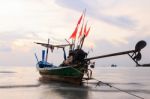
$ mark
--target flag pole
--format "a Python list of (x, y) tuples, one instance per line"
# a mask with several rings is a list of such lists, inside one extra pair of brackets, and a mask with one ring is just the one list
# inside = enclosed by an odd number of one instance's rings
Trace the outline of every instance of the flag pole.
[(81, 29), (83, 29), (79, 31), (82, 33), (80, 35), (79, 33), (78, 39), (81, 39), (78, 41), (78, 45), (80, 48), (81, 44), (82, 37), (81, 37), (83, 33), (83, 30), (84, 23), (86, 12), (86, 7), (83, 12), (84, 17), (83, 15), (83, 21)]
[[(79, 19), (77, 23), (76, 27), (74, 31), (70, 37), (71, 39), (72, 37), (72, 43), (73, 45), (72, 50), (74, 50), (76, 46), (76, 38), (78, 30), (78, 28), (83, 18), (84, 16), (85, 18), (85, 15), (86, 9), (85, 9)], [(78, 46), (78, 42), (79, 42), (78, 40), (77, 44)], [(78, 36), (78, 38), (79, 38), (79, 37)]]
[(49, 52), (48, 47), (49, 43), (49, 39), (48, 38), (48, 42), (46, 54), (46, 61), (47, 63), (48, 55), (48, 50)]
[(80, 50), (81, 49), (82, 49), (84, 41), (86, 36), (84, 35), (81, 40)]
[[(79, 20), (78, 19), (77, 28), (78, 28), (81, 22), (83, 16), (83, 24), (84, 22), (84, 21), (86, 9), (85, 9), (82, 14)], [(74, 48), (72, 49), (75, 49), (76, 45), (75, 46), (76, 41), (76, 37), (75, 36), (74, 43)], [(78, 46), (78, 41), (77, 44)], [(77, 30), (77, 32), (78, 32), (78, 31)]]

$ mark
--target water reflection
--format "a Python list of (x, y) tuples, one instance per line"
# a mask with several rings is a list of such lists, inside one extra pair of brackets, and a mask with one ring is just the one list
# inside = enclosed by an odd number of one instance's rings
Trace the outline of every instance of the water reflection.
[[(61, 99), (80, 99), (78, 98), (83, 99), (90, 99), (89, 96), (89, 87), (84, 85), (77, 85), (66, 83), (55, 81), (50, 81), (46, 80), (46, 81), (40, 78), (40, 83), (41, 81), (42, 85), (47, 91), (45, 91), (43, 92), (44, 96), (45, 98), (45, 96), (50, 97), (54, 97), (58, 99), (60, 98)], [(53, 96), (50, 96), (51, 95)]]
[[(41, 80), (42, 85), (47, 87), (43, 88), (44, 90), (47, 89), (48, 89), (47, 91), (43, 93), (44, 97), (46, 96), (50, 98), (50, 97), (54, 97), (58, 99), (91, 99), (93, 96), (94, 98), (93, 94), (96, 94), (96, 96), (103, 96), (105, 92), (105, 94), (109, 94), (107, 93), (111, 94), (117, 94), (121, 92), (122, 92), (122, 91), (114, 89), (114, 88), (109, 87), (105, 85), (100, 85), (102, 86), (95, 87), (96, 82), (89, 82), (87, 86), (87, 84), (80, 85), (82, 86), (71, 84), (61, 82), (51, 81), (45, 81), (47, 82)], [(122, 90), (126, 92), (123, 94), (129, 95), (126, 93), (137, 93), (135, 94), (141, 93), (146, 94), (150, 94), (150, 90), (137, 88), (129, 88), (136, 85), (139, 87), (140, 86), (144, 87), (142, 86), (145, 86), (140, 84), (141, 83), (134, 83), (130, 82), (132, 83), (110, 83), (116, 86), (117, 85), (118, 87), (118, 84), (120, 89), (125, 88)], [(125, 87), (129, 86), (131, 87), (127, 88)], [(94, 93), (96, 92), (100, 93), (98, 94)]]
[(0, 71), (0, 73), (7, 73), (5, 74), (10, 73), (17, 73), (13, 71)]
[(69, 87), (69, 90), (66, 90), (62, 89), (64, 90), (60, 89), (53, 89), (54, 93), (55, 92), (65, 99), (80, 99), (78, 98), (83, 99), (90, 99), (88, 98), (89, 94), (88, 96), (88, 90), (84, 90), (84, 91), (79, 89), (73, 90), (75, 89), (71, 90)]

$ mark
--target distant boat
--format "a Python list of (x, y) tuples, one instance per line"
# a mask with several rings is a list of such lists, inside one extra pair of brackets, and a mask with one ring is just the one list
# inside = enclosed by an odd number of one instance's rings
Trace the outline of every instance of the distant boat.
[(117, 67), (117, 65), (116, 64), (112, 64), (111, 67)]

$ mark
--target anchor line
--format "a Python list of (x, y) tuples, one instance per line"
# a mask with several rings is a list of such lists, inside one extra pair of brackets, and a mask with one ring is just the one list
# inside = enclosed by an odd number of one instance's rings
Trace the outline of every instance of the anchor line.
[(117, 90), (128, 94), (136, 97), (140, 99), (145, 99), (142, 97), (134, 94), (121, 89), (112, 85), (108, 83), (103, 82), (94, 78), (93, 79), (99, 82), (96, 84), (96, 87), (101, 85), (100, 84), (106, 85)]
[[(101, 85), (99, 84), (103, 84), (109, 86), (111, 88), (113, 88), (121, 92), (123, 92), (138, 98), (141, 99), (145, 99), (143, 97), (136, 95), (132, 93), (126, 91), (114, 86), (111, 84), (103, 82), (95, 78), (91, 78), (94, 80), (98, 81), (96, 85), (96, 87)], [(85, 74), (75, 68), (74, 67), (70, 67), (77, 71), (81, 73), (81, 74)]]

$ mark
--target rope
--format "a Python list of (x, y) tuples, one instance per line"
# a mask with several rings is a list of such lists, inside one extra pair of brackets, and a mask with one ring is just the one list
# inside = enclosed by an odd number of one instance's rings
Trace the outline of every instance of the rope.
[[(121, 89), (112, 85), (108, 83), (103, 82), (95, 78), (91, 78), (93, 79), (97, 81), (98, 81), (96, 85), (96, 87), (101, 85), (99, 84), (104, 84), (119, 91), (123, 92), (136, 97), (140, 99), (145, 99), (142, 97), (134, 94)], [(85, 74), (75, 68), (74, 67), (70, 67), (72, 68), (80, 73), (84, 75)]]
[(130, 93), (126, 91), (116, 87), (108, 83), (103, 82), (98, 80), (94, 78), (93, 79), (99, 82), (97, 83), (96, 87), (99, 86), (101, 85), (99, 84), (103, 84), (115, 89), (128, 94), (136, 97), (140, 99), (144, 99), (144, 98), (139, 96), (132, 93)]

